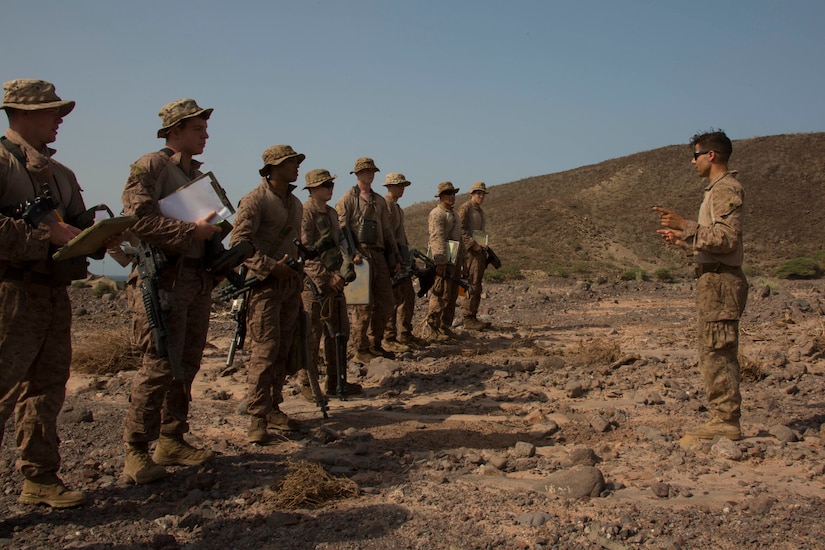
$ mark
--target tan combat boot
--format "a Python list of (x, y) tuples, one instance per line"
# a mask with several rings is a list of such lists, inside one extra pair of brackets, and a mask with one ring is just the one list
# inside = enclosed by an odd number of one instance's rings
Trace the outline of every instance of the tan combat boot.
[(301, 426), (298, 421), (290, 418), (276, 406), (275, 409), (267, 414), (265, 419), (267, 428), (285, 431), (295, 431), (299, 430)]
[(686, 433), (686, 436), (698, 439), (713, 439), (717, 436), (722, 436), (735, 441), (741, 439), (741, 430), (739, 420), (725, 421), (714, 417), (707, 423)]
[(406, 345), (394, 338), (383, 340), (381, 347), (385, 350), (396, 353), (402, 353), (410, 350), (409, 346)]
[(201, 465), (214, 455), (212, 451), (204, 449), (199, 449), (191, 445), (185, 441), (182, 435), (161, 435), (156, 446), (153, 458), (155, 463), (163, 466), (172, 465), (179, 465), (186, 466)]
[(256, 416), (252, 416), (250, 426), (248, 430), (248, 441), (251, 443), (262, 444), (268, 442), (267, 423), (266, 418)]
[(481, 321), (474, 317), (465, 317), (463, 324), (464, 328), (470, 330), (483, 330), (489, 327), (490, 325), (489, 323)]
[(163, 467), (153, 462), (149, 455), (147, 443), (126, 443), (126, 457), (124, 469), (124, 474), (131, 479), (134, 483), (141, 484), (153, 482), (166, 476), (167, 472)]
[(34, 505), (45, 504), (54, 508), (65, 508), (74, 507), (83, 504), (86, 500), (85, 494), (80, 491), (69, 490), (56, 474), (50, 473), (25, 479), (22, 491), (18, 499), (20, 503)]

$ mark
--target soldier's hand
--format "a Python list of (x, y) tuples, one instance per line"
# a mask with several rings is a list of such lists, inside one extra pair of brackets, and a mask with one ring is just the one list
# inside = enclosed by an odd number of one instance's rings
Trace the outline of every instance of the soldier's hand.
[(51, 243), (57, 246), (63, 246), (76, 236), (80, 234), (81, 230), (64, 222), (49, 222), (50, 240)]
[(684, 230), (686, 226), (685, 220), (682, 216), (671, 210), (660, 207), (653, 207), (653, 210), (659, 213), (660, 221), (662, 226), (671, 229), (680, 230)]
[(363, 257), (360, 253), (356, 253), (353, 257), (353, 260), (352, 260), (354, 264), (359, 265), (362, 263)]
[(337, 274), (333, 274), (329, 280), (327, 284), (332, 291), (337, 292), (342, 292), (344, 288), (345, 284), (344, 280)]
[(195, 222), (195, 230), (193, 233), (193, 238), (198, 241), (208, 240), (210, 238), (215, 234), (221, 231), (220, 227), (210, 222), (215, 216), (217, 212), (212, 211), (205, 217)]
[(281, 259), (277, 261), (274, 267), (271, 272), (271, 275), (276, 279), (280, 281), (286, 280), (293, 276), (297, 276), (297, 273), (290, 267), (286, 263), (289, 255), (285, 254)]
[(665, 240), (667, 244), (679, 246), (683, 243), (681, 239), (683, 232), (679, 230), (665, 229), (656, 230), (662, 237)]
[(117, 247), (123, 242), (124, 238), (123, 232), (107, 238), (104, 241), (102, 246), (108, 250), (112, 248)]

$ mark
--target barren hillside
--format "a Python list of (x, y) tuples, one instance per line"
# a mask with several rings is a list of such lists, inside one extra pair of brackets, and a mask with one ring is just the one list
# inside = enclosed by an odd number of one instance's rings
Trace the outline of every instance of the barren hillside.
[[(587, 275), (618, 273), (635, 266), (650, 271), (667, 267), (675, 273), (686, 272), (686, 264), (678, 254), (665, 248), (655, 235), (659, 220), (650, 210), (655, 205), (671, 207), (686, 215), (695, 216), (702, 197), (702, 182), (692, 169), (689, 145), (673, 145), (563, 172), (534, 177), (494, 186), (484, 206), (491, 219), (492, 244), (505, 263), (523, 269), (539, 269), (552, 273), (563, 272)], [(731, 164), (746, 188), (746, 266), (751, 273), (767, 274), (784, 260), (808, 254), (823, 247), (821, 227), (825, 221), (825, 162), (825, 132), (761, 137), (735, 141)], [(413, 204), (405, 209), (408, 229), (414, 245), (426, 248), (426, 217), (435, 202)], [(453, 182), (465, 190), (470, 182)], [(461, 194), (457, 203), (465, 202), (469, 196)]]

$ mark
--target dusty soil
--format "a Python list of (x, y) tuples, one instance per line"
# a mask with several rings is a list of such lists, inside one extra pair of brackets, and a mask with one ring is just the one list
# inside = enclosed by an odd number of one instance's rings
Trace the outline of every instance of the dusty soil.
[[(63, 480), (87, 492), (91, 501), (81, 508), (60, 511), (17, 504), (22, 479), (13, 469), (15, 457), (11, 422), (0, 455), (0, 548), (165, 548), (366, 548), (531, 548), (822, 548), (825, 416), (824, 302), (820, 282), (782, 282), (769, 293), (759, 282), (752, 290), (742, 326), (744, 439), (736, 443), (679, 441), (685, 429), (708, 418), (694, 353), (695, 336), (692, 283), (610, 282), (590, 285), (569, 280), (536, 278), (515, 284), (488, 285), (481, 309), (494, 328), (476, 333), (457, 328), (459, 339), (407, 353), (395, 361), (380, 359), (363, 368), (351, 362), (349, 378), (365, 385), (364, 397), (331, 401), (328, 420), (290, 384), (283, 409), (304, 423), (303, 432), (277, 438), (265, 447), (246, 443), (247, 417), (238, 412), (244, 391), (243, 351), (229, 373), (224, 362), (233, 325), (225, 308), (216, 306), (206, 356), (193, 390), (190, 440), (219, 454), (204, 467), (175, 467), (165, 481), (137, 487), (124, 482), (121, 432), (132, 372), (95, 376), (73, 374), (60, 423)], [(320, 464), (330, 474), (355, 481), (359, 495), (292, 509), (277, 504), (280, 484), (300, 460)], [(96, 299), (89, 290), (73, 289), (76, 343), (101, 340), (105, 330), (129, 325), (122, 297)], [(586, 497), (572, 495), (583, 470), (597, 476)]]

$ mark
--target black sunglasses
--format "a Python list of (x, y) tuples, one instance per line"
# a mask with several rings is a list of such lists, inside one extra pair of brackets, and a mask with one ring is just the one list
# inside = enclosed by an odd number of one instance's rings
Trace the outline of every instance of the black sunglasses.
[(713, 150), (702, 150), (700, 151), (695, 151), (693, 154), (694, 161), (695, 160), (699, 158), (697, 157), (707, 154)]
[(327, 181), (320, 185), (321, 187), (330, 189), (334, 187), (334, 182), (332, 181)]

